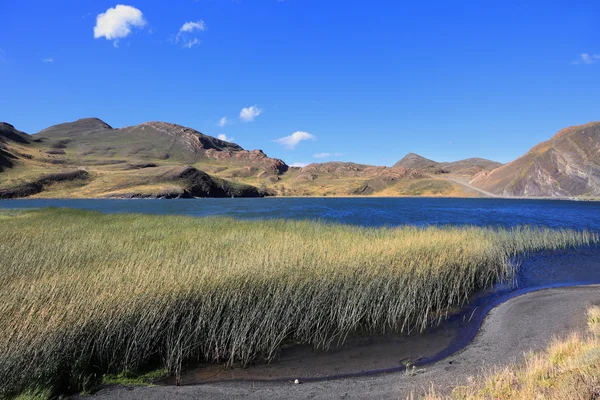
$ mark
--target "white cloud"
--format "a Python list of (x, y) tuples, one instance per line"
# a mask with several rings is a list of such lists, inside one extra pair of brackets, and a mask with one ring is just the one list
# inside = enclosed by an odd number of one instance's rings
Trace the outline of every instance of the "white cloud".
[(288, 136), (275, 140), (275, 141), (283, 146), (287, 149), (293, 150), (301, 141), (310, 140), (316, 140), (315, 136), (307, 132), (299, 131), (295, 131), (292, 135)]
[(232, 137), (227, 137), (226, 134), (219, 134), (217, 137), (218, 139), (229, 142), (233, 142), (235, 139)]
[(116, 48), (118, 44), (118, 40), (124, 38), (130, 34), (133, 27), (138, 28), (143, 27), (146, 23), (140, 10), (134, 7), (125, 5), (117, 5), (116, 7), (107, 9), (106, 12), (97, 15), (96, 20), (96, 24), (94, 28), (94, 38), (99, 38), (104, 37), (108, 40), (113, 40)]
[(313, 157), (316, 158), (321, 158), (336, 157), (342, 156), (344, 154), (339, 152), (331, 153), (325, 152), (323, 153), (319, 153), (313, 154)]
[(199, 45), (201, 42), (198, 38), (194, 38), (191, 40), (189, 40), (183, 43), (183, 47), (187, 48), (191, 48), (195, 46), (195, 45)]
[(206, 25), (203, 20), (199, 20), (194, 22), (192, 21), (184, 23), (179, 30), (177, 34), (175, 39), (175, 43), (182, 42), (183, 47), (187, 48), (191, 48), (201, 43), (200, 39), (194, 36), (194, 32), (202, 32), (207, 29)]
[(297, 167), (302, 168), (308, 165), (308, 163), (297, 162), (292, 164), (291, 163), (290, 167)]
[(197, 30), (200, 31), (204, 31), (206, 30), (206, 26), (203, 20), (198, 20), (200, 21), (192, 22), (188, 22), (184, 23), (182, 27), (180, 28), (179, 33), (187, 32), (189, 33), (193, 32)]
[(593, 54), (584, 53), (580, 54), (578, 59), (572, 62), (572, 64), (580, 65), (581, 64), (587, 64), (587, 65), (596, 63), (596, 62), (600, 61), (600, 54)]
[(228, 118), (226, 117), (221, 117), (217, 124), (219, 127), (223, 127), (229, 124)]
[(53, 63), (54, 61), (52, 57), (48, 57), (50, 58), (46, 58), (41, 61), (44, 63)]
[(256, 117), (257, 117), (261, 114), (263, 110), (259, 108), (256, 104), (255, 106), (246, 107), (241, 110), (239, 116), (241, 120), (245, 122), (249, 122), (254, 121)]

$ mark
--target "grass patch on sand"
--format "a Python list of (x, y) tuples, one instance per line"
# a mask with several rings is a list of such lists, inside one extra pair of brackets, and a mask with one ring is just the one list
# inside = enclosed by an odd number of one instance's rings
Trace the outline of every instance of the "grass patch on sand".
[(433, 389), (424, 399), (428, 400), (459, 399), (472, 400), (489, 399), (512, 399), (516, 400), (547, 399), (559, 400), (568, 399), (595, 399), (600, 398), (600, 306), (595, 306), (588, 310), (589, 335), (585, 336), (574, 334), (563, 340), (555, 339), (544, 352), (534, 353), (529, 354), (524, 364), (514, 365), (493, 372), (470, 385), (455, 388), (450, 396), (445, 397), (437, 395)]
[(448, 310), (464, 304), (472, 293), (514, 276), (509, 258), (526, 252), (588, 245), (599, 241), (598, 235), (587, 232), (525, 228), (498, 230), (469, 227), (455, 228), (428, 227), (366, 228), (316, 222), (283, 220), (242, 221), (226, 218), (204, 218), (100, 213), (59, 209), (45, 209), (18, 213), (1, 213), (0, 248), (0, 397), (18, 394), (32, 385), (51, 388), (56, 393), (89, 389), (106, 375), (141, 370), (149, 366), (160, 366), (177, 376), (186, 363), (242, 363), (274, 359), (283, 343), (291, 341), (325, 349), (354, 332), (418, 332), (445, 319)]
[(105, 374), (102, 379), (102, 384), (109, 385), (141, 386), (152, 385), (155, 381), (168, 375), (168, 372), (164, 367), (156, 370), (144, 373), (138, 373), (126, 371), (116, 374)]

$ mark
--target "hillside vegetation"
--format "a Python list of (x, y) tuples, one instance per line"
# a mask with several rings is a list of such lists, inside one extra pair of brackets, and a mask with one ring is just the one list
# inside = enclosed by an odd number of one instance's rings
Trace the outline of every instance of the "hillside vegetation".
[(527, 252), (599, 243), (598, 235), (584, 232), (522, 228), (507, 230), (472, 228), (365, 228), (305, 221), (240, 221), (232, 219), (113, 214), (57, 209), (6, 211), (0, 213), (0, 275), (4, 281), (0, 288), (0, 397), (30, 391), (50, 389), (56, 393), (90, 388), (107, 373), (116, 374), (160, 365), (176, 376), (188, 363), (248, 363), (272, 360), (285, 343), (306, 343), (322, 350), (354, 333), (418, 332), (445, 319), (449, 311), (464, 304), (473, 292), (490, 286), (499, 280), (510, 280), (514, 272), (509, 257)]

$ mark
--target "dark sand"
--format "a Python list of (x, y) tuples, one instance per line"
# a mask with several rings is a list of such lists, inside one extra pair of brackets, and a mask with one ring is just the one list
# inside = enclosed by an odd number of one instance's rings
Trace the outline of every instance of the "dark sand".
[[(476, 338), (463, 350), (445, 359), (422, 368), (415, 375), (408, 375), (402, 372), (304, 383), (296, 385), (291, 382), (224, 382), (185, 386), (128, 387), (113, 387), (102, 390), (92, 397), (100, 399), (142, 399), (146, 400), (163, 399), (278, 399), (282, 398), (301, 399), (350, 399), (377, 398), (404, 399), (412, 393), (420, 395), (433, 384), (438, 392), (447, 392), (457, 384), (465, 384), (484, 370), (520, 361), (527, 351), (544, 349), (554, 337), (561, 337), (573, 332), (585, 332), (587, 328), (585, 311), (591, 304), (600, 304), (600, 285), (591, 286), (549, 289), (526, 294), (512, 299), (493, 309), (486, 318)], [(437, 348), (441, 343), (417, 344), (410, 341), (398, 342), (399, 348), (408, 349), (408, 353), (399, 352), (385, 359), (406, 358), (405, 354), (420, 353), (423, 346), (431, 345)], [(332, 354), (331, 357), (345, 357), (350, 363), (353, 354), (360, 360), (374, 359), (361, 351), (361, 346), (354, 346), (355, 352), (340, 352), (343, 356)], [(291, 371), (298, 359), (307, 355), (293, 354), (286, 359), (284, 354), (281, 361)], [(379, 344), (369, 344), (375, 353), (389, 347), (389, 340), (397, 340), (389, 338), (383, 341), (378, 351)], [(262, 373), (276, 373), (277, 363), (269, 366), (260, 366)], [(316, 354), (316, 365), (327, 362), (328, 354)], [(364, 369), (373, 369), (373, 365), (366, 365)]]

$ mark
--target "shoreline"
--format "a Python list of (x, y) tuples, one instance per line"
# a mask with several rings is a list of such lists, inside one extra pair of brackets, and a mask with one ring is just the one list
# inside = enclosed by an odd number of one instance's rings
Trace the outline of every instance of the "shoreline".
[(369, 376), (313, 382), (306, 381), (300, 386), (287, 381), (265, 382), (246, 382), (232, 381), (175, 387), (171, 386), (137, 387), (114, 386), (103, 389), (93, 396), (99, 399), (146, 399), (151, 400), (163, 398), (185, 399), (200, 398), (228, 399), (233, 398), (289, 398), (293, 399), (324, 398), (404, 398), (413, 393), (417, 395), (422, 394), (434, 383), (437, 393), (447, 394), (457, 385), (468, 384), (469, 380), (483, 371), (521, 361), (525, 352), (543, 350), (553, 337), (562, 337), (573, 332), (582, 333), (586, 331), (585, 311), (590, 305), (600, 303), (600, 284), (542, 289), (515, 297), (494, 307), (486, 317), (474, 340), (465, 348), (449, 357), (417, 370), (414, 375), (398, 372)]
[(0, 199), (0, 201), (46, 200), (192, 200), (215, 199), (251, 199), (255, 200), (266, 199), (367, 199), (444, 199), (487, 200), (535, 200), (558, 201), (587, 202), (600, 202), (600, 198), (555, 197), (527, 197), (505, 196), (490, 197), (482, 196), (473, 196), (469, 197), (465, 196), (368, 196), (356, 195), (354, 196), (275, 196), (253, 197), (237, 197), (233, 198), (225, 197), (205, 197), (183, 198), (163, 198), (141, 197), (36, 197), (27, 197)]
[[(349, 342), (338, 349), (326, 352), (317, 352), (304, 345), (295, 346), (287, 350), (288, 355), (270, 364), (259, 364), (243, 368), (223, 368), (223, 365), (210, 365), (193, 368), (182, 373), (182, 385), (201, 385), (211, 383), (226, 383), (289, 382), (298, 379), (303, 382), (319, 382), (339, 380), (406, 372), (407, 368), (422, 368), (431, 366), (459, 354), (471, 345), (479, 334), (486, 319), (493, 310), (514, 299), (534, 293), (557, 289), (600, 287), (600, 282), (575, 284), (554, 284), (513, 290), (499, 294), (487, 303), (480, 304), (476, 301), (461, 310), (439, 326), (431, 328), (428, 332), (414, 335), (387, 335), (383, 337), (376, 335), (348, 337)], [(393, 359), (402, 361), (402, 365), (388, 368), (364, 369), (357, 372), (331, 373), (337, 369), (348, 368), (348, 363), (360, 369), (359, 362), (366, 366), (382, 364)], [(167, 386), (175, 386), (175, 377), (170, 377), (156, 382)], [(314, 376), (290, 374), (296, 370), (310, 371)], [(316, 371), (311, 371), (311, 366), (299, 368), (299, 363), (313, 363)], [(427, 355), (414, 357), (423, 351), (428, 351)], [(468, 322), (464, 325), (460, 325), (463, 320), (468, 317)], [(331, 371), (325, 373), (321, 368)]]

